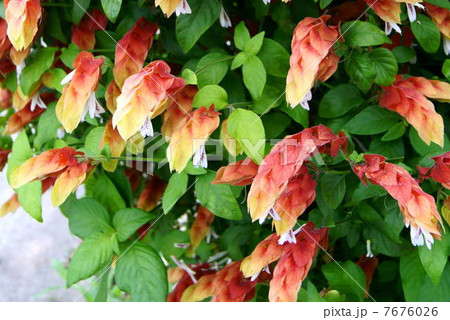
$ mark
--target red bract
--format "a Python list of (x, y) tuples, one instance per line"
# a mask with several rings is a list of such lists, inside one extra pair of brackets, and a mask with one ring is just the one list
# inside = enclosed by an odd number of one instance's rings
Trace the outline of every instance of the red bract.
[(228, 184), (236, 186), (245, 186), (251, 184), (258, 171), (258, 165), (249, 158), (245, 158), (247, 159), (243, 160), (229, 164), (229, 165), (222, 167), (218, 170), (215, 178), (212, 184)]
[(286, 87), (286, 98), (289, 105), (293, 108), (300, 104), (306, 109), (309, 110), (307, 101), (311, 100), (311, 89), (317, 80), (326, 81), (337, 69), (339, 58), (334, 52), (333, 46), (339, 36), (338, 26), (327, 26), (325, 23), (330, 16), (325, 15), (318, 18), (306, 18), (299, 23), (295, 29), (291, 44), (292, 54), (290, 58), (290, 68), (287, 76)]
[(149, 22), (144, 18), (140, 18), (136, 23), (124, 36), (118, 43), (116, 47), (115, 59), (115, 63), (113, 71), (115, 80), (119, 88), (121, 89), (126, 79), (132, 75), (136, 74), (143, 66), (149, 50), (151, 48), (153, 41), (153, 37), (158, 28), (157, 24)]
[(0, 109), (7, 109), (11, 107), (12, 105), (12, 93), (7, 89), (0, 88)]
[(433, 238), (440, 239), (441, 235), (439, 228), (438, 221), (442, 224), (442, 220), (437, 210), (434, 198), (422, 190), (419, 185), (404, 168), (398, 165), (387, 163), (384, 157), (379, 155), (365, 155), (364, 158), (366, 163), (354, 166), (353, 170), (364, 183), (367, 184), (367, 180), (384, 188), (393, 198), (397, 200), (401, 211), (404, 217), (404, 222), (406, 226), (411, 228), (411, 241), (413, 245), (420, 246), (426, 244), (429, 249), (435, 240)]
[(102, 30), (106, 27), (108, 20), (106, 16), (102, 11), (97, 9), (94, 9), (87, 12), (82, 19), (79, 24), (74, 26), (72, 29), (72, 42), (76, 44), (80, 50), (90, 50), (94, 49), (96, 41), (95, 34), (96, 31)]
[(11, 149), (4, 150), (0, 148), (0, 171), (2, 171), (6, 164), (8, 160), (8, 156), (11, 151)]
[(431, 177), (436, 181), (442, 184), (445, 188), (450, 189), (450, 151), (439, 156), (432, 157), (432, 158), (435, 162), (435, 164), (431, 170)]
[(212, 302), (241, 302), (248, 301), (254, 296), (254, 288), (257, 282), (258, 281), (251, 281), (245, 278), (240, 270), (241, 261), (235, 261), (226, 266), (222, 269), (213, 274), (206, 275), (201, 277), (196, 284), (189, 287), (185, 290), (180, 300), (185, 302), (200, 301), (212, 296)]
[(213, 213), (204, 207), (200, 205), (197, 211), (197, 214), (190, 230), (189, 229), (190, 242), (191, 244), (187, 253), (191, 255), (195, 253), (195, 249), (199, 246), (202, 240), (207, 236), (210, 231), (211, 227), (215, 217)]
[(326, 250), (328, 242), (328, 230), (325, 228), (315, 230), (313, 223), (309, 223), (302, 227), (296, 238), (296, 243), (287, 244), (277, 265), (273, 273), (273, 278), (270, 282), (269, 300), (272, 302), (293, 302), (297, 301), (297, 295), (303, 281), (306, 277), (319, 248)]
[(187, 266), (192, 270), (194, 274), (191, 274), (185, 270), (184, 270), (179, 267), (173, 268), (168, 270), (168, 282), (171, 283), (176, 283), (176, 284), (173, 290), (167, 297), (167, 302), (180, 302), (183, 294), (187, 288), (194, 284), (194, 280), (198, 279), (205, 275), (211, 274), (215, 272), (208, 263), (202, 263), (198, 264), (195, 264)]
[(368, 294), (373, 277), (374, 274), (378, 266), (379, 261), (377, 257), (367, 257), (366, 255), (362, 255), (358, 261), (357, 264), (364, 272), (366, 276), (365, 291), (366, 291), (365, 296), (366, 299), (370, 296)]
[(58, 206), (63, 203), (70, 194), (78, 188), (85, 180), (87, 172), (92, 168), (88, 161), (82, 161), (77, 157), (85, 155), (81, 152), (77, 152), (74, 148), (69, 147), (58, 149), (54, 149), (44, 152), (37, 156), (32, 158), (13, 170), (10, 179), (10, 183), (11, 187), (16, 189), (34, 180), (42, 180), (49, 177), (55, 177), (56, 181), (51, 196), (53, 205)]
[(422, 140), (429, 145), (432, 142), (443, 146), (444, 126), (442, 117), (436, 112), (433, 103), (425, 98), (427, 97), (442, 101), (450, 101), (450, 84), (435, 80), (430, 80), (420, 77), (413, 77), (405, 79), (400, 75), (398, 75), (395, 82), (390, 87), (383, 87), (384, 91), (380, 96), (379, 105), (390, 110), (397, 112), (407, 120), (417, 131)]
[(160, 179), (158, 176), (154, 175), (149, 178), (146, 184), (146, 188), (142, 191), (138, 200), (137, 207), (146, 211), (150, 211), (154, 209), (158, 204), (162, 197), (167, 186), (167, 181)]
[[(269, 214), (277, 216), (273, 211), (278, 200), (282, 195), (291, 179), (298, 175), (305, 161), (314, 154), (318, 152), (336, 157), (339, 150), (346, 149), (347, 139), (343, 133), (336, 135), (328, 128), (322, 125), (308, 128), (299, 133), (285, 138), (274, 146), (271, 151), (264, 159), (258, 170), (257, 174), (253, 181), (248, 197), (248, 208), (253, 221), (260, 219), (261, 223)], [(311, 190), (314, 186), (314, 182), (307, 178), (306, 189)], [(310, 196), (303, 200), (309, 202)], [(276, 231), (281, 234), (279, 230)]]

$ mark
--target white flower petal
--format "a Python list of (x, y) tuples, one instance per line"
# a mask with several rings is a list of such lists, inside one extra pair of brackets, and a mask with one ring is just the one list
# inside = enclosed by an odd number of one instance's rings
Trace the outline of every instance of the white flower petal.
[(61, 82), (61, 85), (65, 85), (71, 81), (76, 71), (76, 69), (75, 69), (72, 71), (63, 78)]
[(181, 14), (191, 14), (192, 12), (190, 7), (186, 0), (182, 0), (176, 9), (176, 16), (179, 16)]

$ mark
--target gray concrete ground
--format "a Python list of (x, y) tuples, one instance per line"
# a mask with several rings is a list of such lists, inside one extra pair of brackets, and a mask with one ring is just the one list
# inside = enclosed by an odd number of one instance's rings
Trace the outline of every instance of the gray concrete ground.
[[(81, 295), (76, 289), (65, 289), (64, 280), (53, 265), (55, 261), (67, 261), (72, 251), (79, 243), (79, 239), (70, 234), (66, 218), (61, 214), (57, 208), (52, 207), (49, 197), (49, 191), (43, 198), (43, 215), (44, 223), (38, 223), (21, 209), (12, 214), (0, 219), (0, 301), (74, 301)], [(13, 194), (5, 179), (5, 169), (0, 175), (0, 206)]]

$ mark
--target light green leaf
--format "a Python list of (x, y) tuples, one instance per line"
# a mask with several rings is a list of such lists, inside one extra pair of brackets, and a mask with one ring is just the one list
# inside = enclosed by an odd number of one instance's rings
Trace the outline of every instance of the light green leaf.
[(108, 264), (110, 263), (113, 256), (113, 250), (117, 245), (116, 235), (113, 233), (95, 233), (85, 239), (75, 252), (70, 262), (67, 274), (67, 288), (78, 282), (92, 276)]
[(113, 231), (111, 224), (111, 219), (109, 214), (102, 204), (90, 198), (85, 198), (77, 200), (68, 200), (63, 204), (61, 209), (67, 216), (69, 220), (69, 227), (71, 232), (79, 238), (84, 239), (96, 233), (102, 232)]
[(234, 70), (240, 67), (248, 60), (249, 56), (246, 52), (240, 52), (239, 54), (235, 56), (232, 62), (231, 69), (232, 70)]
[(39, 49), (32, 57), (30, 62), (26, 66), (23, 70), (20, 79), (20, 85), (23, 93), (27, 95), (31, 93), (35, 90), (44, 72), (48, 71), (52, 65), (54, 60), (54, 56), (57, 49), (56, 47), (48, 47)]
[(254, 100), (258, 100), (261, 96), (265, 85), (267, 76), (265, 68), (263, 64), (260, 59), (256, 56), (250, 56), (248, 60), (244, 63), (242, 68), (243, 74), (244, 83), (251, 95)]
[(431, 251), (425, 246), (420, 246), (418, 252), (419, 250), (419, 256), (423, 267), (434, 285), (438, 285), (448, 260), (448, 245), (447, 234), (440, 240), (436, 240), (432, 246)]
[(120, 242), (124, 241), (128, 239), (132, 235), (143, 225), (152, 219), (153, 215), (140, 209), (134, 208), (128, 208), (119, 211), (115, 214), (113, 220), (113, 224), (117, 232), (117, 237)]
[(227, 128), (231, 137), (237, 140), (242, 148), (249, 157), (253, 159), (256, 163), (260, 163), (264, 156), (265, 136), (265, 132), (264, 127), (260, 118), (257, 114), (252, 111), (238, 108), (232, 112), (228, 119)]
[(188, 175), (184, 172), (179, 173), (174, 173), (170, 178), (167, 186), (164, 192), (162, 200), (162, 205), (164, 214), (167, 214), (173, 207), (182, 195), (186, 192), (188, 184)]
[(450, 80), (450, 59), (446, 59), (442, 67), (442, 74), (448, 79), (446, 80)]
[(114, 23), (116, 20), (121, 8), (122, 4), (122, 0), (101, 0), (101, 5), (102, 3), (103, 10), (110, 21)]
[(41, 203), (42, 191), (42, 185), (41, 181), (33, 181), (15, 190), (18, 196), (19, 203), (26, 212), (32, 217), (39, 222), (43, 222), (42, 215), (42, 207)]
[(202, 88), (198, 91), (194, 97), (193, 104), (193, 108), (199, 108), (203, 106), (209, 108), (213, 103), (216, 110), (224, 109), (228, 104), (228, 95), (226, 91), (221, 87), (217, 85), (207, 85)]
[(346, 44), (350, 46), (362, 47), (371, 46), (375, 46), (383, 44), (390, 41), (385, 32), (373, 24), (368, 22), (360, 21), (351, 21), (343, 24), (341, 28), (341, 33), (344, 37)]
[(111, 213), (113, 213), (125, 208), (126, 205), (124, 200), (117, 189), (113, 183), (108, 177), (107, 175), (103, 173), (99, 176), (95, 182), (93, 189), (93, 198), (99, 202)]
[(55, 109), (56, 103), (54, 102), (48, 105), (46, 110), (39, 118), (37, 129), (37, 134), (34, 141), (34, 145), (37, 150), (40, 150), (43, 145), (47, 142), (56, 137), (56, 132), (60, 125), (55, 113)]
[(238, 49), (243, 50), (246, 44), (250, 39), (250, 34), (248, 30), (245, 25), (244, 21), (241, 21), (236, 27), (234, 33), (234, 41), (235, 45)]
[(217, 216), (231, 220), (242, 220), (242, 213), (238, 204), (229, 185), (221, 184), (216, 185), (210, 183), (214, 180), (216, 173), (209, 170), (207, 174), (200, 176), (195, 184), (195, 191), (199, 202), (205, 207)]
[(328, 91), (324, 96), (321, 101), (319, 105), (319, 116), (326, 118), (333, 118), (338, 117), (361, 105), (364, 100), (361, 96), (360, 92), (357, 87), (351, 84), (345, 84), (345, 83), (337, 86)]
[(180, 45), (184, 52), (188, 52), (195, 44), (205, 31), (206, 32), (218, 18), (221, 10), (221, 3), (217, 1), (188, 0), (192, 13), (181, 15), (177, 18), (176, 25), (176, 37)]
[(115, 279), (118, 287), (131, 295), (131, 300), (137, 302), (164, 302), (168, 293), (168, 288), (166, 268), (157, 252), (150, 246), (141, 242), (137, 242), (126, 249), (121, 257), (118, 261), (115, 271)]
[(264, 31), (259, 33), (246, 42), (244, 49), (245, 52), (255, 55), (259, 52), (263, 43), (265, 33)]

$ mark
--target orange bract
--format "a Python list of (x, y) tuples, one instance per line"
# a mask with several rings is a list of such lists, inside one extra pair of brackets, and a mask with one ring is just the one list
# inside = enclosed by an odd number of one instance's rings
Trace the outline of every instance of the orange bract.
[(90, 50), (94, 49), (96, 41), (95, 35), (95, 31), (103, 30), (106, 27), (108, 20), (105, 14), (101, 11), (97, 9), (94, 9), (87, 12), (78, 25), (74, 26), (72, 29), (72, 36), (71, 38), (72, 42), (76, 44), (80, 50)]
[(30, 46), (38, 30), (38, 21), (40, 20), (42, 12), (40, 2), (39, 0), (4, 0), (5, 8), (5, 15), (8, 26), (7, 33), (10, 40), (15, 49), (19, 51), (25, 49)]
[(210, 227), (214, 220), (214, 214), (204, 207), (200, 205), (197, 211), (197, 215), (191, 228), (189, 231), (190, 240), (191, 244), (188, 250), (188, 254), (194, 254), (196, 249), (200, 244), (203, 239), (207, 236), (210, 231)]
[(429, 145), (432, 142), (443, 146), (444, 126), (442, 117), (436, 112), (433, 103), (425, 98), (428, 97), (443, 101), (450, 101), (450, 84), (434, 80), (430, 80), (420, 77), (413, 77), (405, 79), (402, 76), (398, 75), (395, 82), (390, 87), (383, 87), (384, 91), (381, 95), (379, 102), (380, 106), (396, 112), (403, 116), (417, 131), (422, 140)]
[(138, 200), (137, 207), (146, 211), (150, 211), (156, 207), (161, 199), (167, 186), (167, 181), (160, 179), (158, 176), (154, 175), (149, 178), (149, 179), (144, 190), (142, 191)]
[[(308, 100), (308, 95), (315, 82), (319, 79), (325, 81), (336, 71), (339, 58), (334, 52), (333, 45), (337, 40), (339, 36), (338, 26), (327, 26), (325, 23), (330, 16), (325, 15), (318, 18), (305, 18), (299, 23), (295, 29), (291, 44), (292, 54), (290, 58), (290, 68), (287, 76), (286, 87), (286, 97), (288, 104), (292, 107), (296, 107), (298, 104), (306, 102), (305, 99)], [(306, 108), (307, 104), (301, 104)]]

